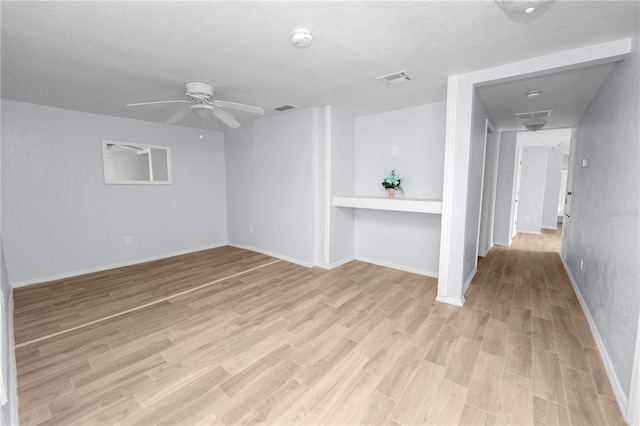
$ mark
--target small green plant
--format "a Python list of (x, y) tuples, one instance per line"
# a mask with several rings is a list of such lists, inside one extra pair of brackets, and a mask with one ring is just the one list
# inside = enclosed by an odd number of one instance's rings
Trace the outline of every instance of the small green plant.
[(402, 178), (397, 175), (396, 174), (395, 169), (391, 171), (391, 175), (384, 178), (383, 182), (381, 183), (384, 188), (388, 190), (389, 189), (393, 189), (398, 191), (402, 194), (404, 194), (403, 188), (401, 186), (401, 179)]

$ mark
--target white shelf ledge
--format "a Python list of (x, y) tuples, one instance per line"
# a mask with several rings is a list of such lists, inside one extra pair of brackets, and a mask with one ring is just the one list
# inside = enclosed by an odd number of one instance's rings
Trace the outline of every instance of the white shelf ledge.
[(373, 197), (354, 196), (350, 197), (345, 197), (333, 196), (333, 205), (337, 207), (343, 207), (382, 210), (438, 214), (442, 214), (442, 200), (432, 200), (401, 198)]

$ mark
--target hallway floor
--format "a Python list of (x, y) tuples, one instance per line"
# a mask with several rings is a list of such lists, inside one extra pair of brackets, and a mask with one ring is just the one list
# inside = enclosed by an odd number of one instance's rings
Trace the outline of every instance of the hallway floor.
[[(511, 419), (513, 424), (528, 424), (532, 415), (535, 424), (625, 424), (619, 409), (586, 318), (559, 257), (562, 230), (560, 225), (556, 231), (545, 230), (539, 235), (519, 233), (510, 248), (495, 246), (486, 257), (479, 260), (477, 273), (466, 295), (465, 309), (489, 313), (482, 349), (489, 353), (487, 360), (503, 366), (501, 397), (495, 396), (492, 403), (521, 405), (522, 409), (517, 411), (520, 418)], [(494, 386), (499, 387), (499, 375), (493, 376)], [(482, 408), (490, 406), (487, 401)], [(485, 398), (490, 399), (491, 391)]]

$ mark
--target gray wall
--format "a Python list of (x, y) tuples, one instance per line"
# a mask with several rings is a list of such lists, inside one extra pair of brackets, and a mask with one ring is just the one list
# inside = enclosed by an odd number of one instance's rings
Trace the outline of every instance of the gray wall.
[[(401, 177), (406, 198), (442, 199), (446, 102), (439, 102), (393, 111), (357, 117), (355, 121), (356, 142), (355, 157), (355, 195), (387, 197), (381, 182), (394, 168)], [(356, 214), (356, 256), (361, 259), (435, 276), (438, 272), (441, 215), (357, 209)], [(398, 154), (392, 155), (392, 146), (397, 146)]]
[(256, 119), (240, 128), (228, 131), (225, 138), (228, 221), (228, 237), (231, 244), (273, 254), (309, 266), (315, 262), (316, 206), (316, 174), (317, 162), (313, 131), (317, 117), (312, 107), (275, 116)]
[(483, 171), (486, 121), (489, 117), (486, 107), (476, 91), (474, 98), (472, 121), (469, 161), (468, 189), (467, 194), (467, 211), (465, 227), (464, 261), (463, 272), (463, 279), (466, 284), (474, 272), (477, 264), (479, 219), (480, 215), (481, 201), (481, 195), (483, 184)]
[(517, 228), (518, 232), (539, 233), (541, 229), (546, 177), (547, 172), (548, 146), (538, 146), (534, 147), (523, 147), (521, 174), (519, 205), (518, 209)]
[(511, 242), (511, 229), (513, 221), (512, 213), (512, 209), (514, 189), (515, 165), (517, 158), (517, 132), (502, 132), (500, 138), (500, 142), (496, 196), (495, 206), (494, 229), (494, 243), (500, 245), (509, 246)]
[[(6, 259), (12, 285), (52, 278), (59, 274), (72, 274), (226, 243), (226, 213), (223, 133), (204, 131), (204, 139), (200, 139), (200, 130), (196, 129), (80, 112), (2, 100), (2, 216)], [(171, 146), (173, 185), (105, 185), (102, 158), (102, 139)], [(124, 235), (132, 235), (133, 245), (124, 246)]]
[[(623, 391), (629, 394), (640, 305), (640, 272), (638, 259), (640, 255), (639, 209), (640, 177), (639, 126), (640, 106), (638, 40), (636, 36), (633, 46), (633, 53), (626, 61), (616, 64), (606, 80), (579, 120), (579, 130), (575, 161), (574, 201), (568, 234), (566, 261), (605, 347)], [(589, 159), (589, 165), (585, 168), (580, 167), (581, 159)], [(584, 259), (584, 269), (580, 271), (580, 259)]]

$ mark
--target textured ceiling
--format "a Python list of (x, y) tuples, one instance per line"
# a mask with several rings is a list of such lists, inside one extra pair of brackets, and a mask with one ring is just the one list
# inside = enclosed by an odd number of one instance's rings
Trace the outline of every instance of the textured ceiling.
[[(127, 103), (184, 98), (183, 82), (200, 79), (215, 84), (218, 99), (261, 106), (271, 115), (274, 107), (287, 103), (301, 107), (329, 105), (356, 115), (385, 111), (446, 99), (446, 76), (472, 71), (567, 49), (628, 37), (638, 33), (638, 1), (557, 1), (532, 15), (510, 16), (490, 1), (337, 2), (253, 2), (231, 1), (201, 2), (1, 2), (2, 98), (91, 112), (163, 122), (183, 106), (179, 104), (125, 108)], [(386, 88), (374, 78), (406, 69), (413, 79), (412, 83)], [(310, 29), (314, 40), (308, 49), (295, 49), (290, 42), (291, 32), (298, 27)], [(225, 126), (213, 119), (205, 124), (208, 129), (225, 130)], [(248, 113), (232, 112), (242, 123), (252, 118)], [(200, 126), (195, 117), (189, 117), (179, 124)]]
[[(535, 111), (552, 110), (551, 118), (545, 119), (548, 123), (545, 128), (556, 128), (573, 127), (597, 92), (615, 63), (607, 63), (583, 68), (486, 86), (477, 89), (480, 96), (491, 113), (491, 117), (495, 125), (503, 130), (524, 130), (524, 123), (529, 120), (517, 120), (515, 114)], [(531, 90), (541, 90), (541, 96), (531, 99), (526, 99), (524, 95)]]

